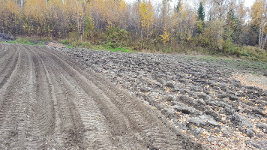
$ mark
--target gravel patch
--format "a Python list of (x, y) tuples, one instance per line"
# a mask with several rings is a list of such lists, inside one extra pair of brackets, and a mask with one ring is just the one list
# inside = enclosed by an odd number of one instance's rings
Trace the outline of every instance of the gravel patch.
[[(267, 90), (254, 86), (249, 86), (243, 84), (232, 76), (236, 72), (242, 70), (243, 73), (252, 73), (249, 69), (231, 67), (222, 60), (217, 61), (176, 55), (133, 53), (126, 53), (95, 50), (58, 48), (52, 47), (53, 49), (64, 52), (72, 58), (91, 69), (107, 78), (123, 90), (127, 91), (133, 96), (139, 98), (145, 105), (149, 105), (160, 112), (167, 117), (174, 126), (195, 140), (213, 149), (220, 149), (224, 148), (233, 149), (237, 148), (246, 149), (267, 149)], [(261, 64), (258, 70), (254, 65), (254, 69), (263, 74), (264, 70)], [(235, 64), (231, 66), (239, 66)]]

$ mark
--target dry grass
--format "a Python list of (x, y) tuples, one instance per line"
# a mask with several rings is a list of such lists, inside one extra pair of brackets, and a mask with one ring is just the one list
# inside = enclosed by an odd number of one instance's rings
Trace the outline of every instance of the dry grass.
[(234, 78), (238, 80), (243, 84), (247, 86), (253, 86), (258, 87), (262, 89), (267, 90), (267, 77), (255, 75), (249, 74), (245, 74), (237, 73), (233, 75), (233, 79)]

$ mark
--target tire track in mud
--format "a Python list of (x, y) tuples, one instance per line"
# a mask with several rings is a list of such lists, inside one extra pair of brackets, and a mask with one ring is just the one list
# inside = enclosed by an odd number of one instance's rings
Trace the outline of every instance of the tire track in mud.
[[(68, 68), (69, 70), (67, 74), (71, 75), (72, 69), (78, 71), (79, 76), (83, 76), (84, 77), (83, 81), (78, 82), (79, 85), (84, 86), (83, 89), (87, 89), (88, 93), (92, 92), (92, 95), (97, 95), (97, 92), (93, 93), (94, 89), (102, 88), (98, 90), (101, 91), (105, 95), (109, 95), (109, 100), (113, 99), (111, 103), (115, 103), (118, 109), (118, 113), (122, 113), (123, 115), (127, 116), (128, 122), (131, 121), (132, 126), (134, 126), (129, 128), (138, 129), (144, 132), (138, 136), (143, 137), (144, 146), (149, 147), (157, 147), (161, 148), (164, 147), (168, 149), (175, 149), (179, 148), (182, 149), (183, 144), (178, 141), (176, 135), (172, 133), (166, 128), (161, 128), (162, 124), (156, 117), (151, 114), (151, 112), (147, 111), (148, 108), (144, 106), (136, 100), (137, 101), (132, 101), (133, 99), (125, 92), (115, 89), (109, 82), (102, 78), (90, 72), (90, 74), (80, 71), (82, 70), (74, 65), (70, 66), (72, 67), (65, 66), (62, 63), (64, 69)], [(122, 130), (122, 134), (117, 132), (121, 130), (116, 129), (117, 133), (112, 136), (123, 135), (127, 129), (121, 126)], [(88, 83), (92, 82), (92, 83), (88, 85), (98, 85), (98, 87), (91, 88), (87, 86), (82, 83)], [(153, 126), (155, 123), (155, 129), (151, 128), (151, 124)], [(153, 133), (154, 138), (149, 138), (153, 135), (150, 133)], [(170, 145), (170, 141), (177, 141), (172, 143)], [(99, 79), (94, 83), (91, 81), (96, 81), (95, 79)], [(101, 103), (107, 104), (107, 101)], [(102, 108), (108, 108), (106, 105)], [(113, 118), (110, 120), (110, 124), (112, 124), (111, 121)], [(172, 134), (172, 139), (167, 139), (171, 137)], [(151, 142), (151, 139), (154, 139), (154, 141)], [(168, 143), (170, 147), (167, 148)], [(139, 108), (143, 108), (138, 111)], [(90, 81), (86, 79), (91, 79)], [(101, 112), (104, 114), (106, 112)], [(146, 139), (149, 135), (150, 137)], [(57, 60), (57, 58), (53, 59)], [(63, 62), (62, 60), (58, 58), (60, 60)], [(118, 126), (118, 124), (115, 125)], [(120, 118), (122, 117), (117, 117)], [(101, 105), (100, 108), (101, 109)]]
[[(8, 55), (8, 47), (3, 45), (2, 45), (0, 49), (0, 59), (4, 57), (4, 55), (5, 57), (7, 53)], [(1, 64), (2, 64), (2, 63), (1, 62)]]
[(0, 44), (0, 61), (7, 65), (0, 67), (0, 149), (148, 149), (205, 149), (199, 144), (195, 143), (190, 139), (184, 136), (178, 131), (170, 127), (164, 118), (158, 113), (151, 109), (132, 97), (124, 91), (117, 89), (112, 83), (100, 76), (84, 68), (63, 54), (55, 52), (45, 47), (21, 45)]
[[(3, 59), (3, 63), (1, 60), (0, 63), (1, 63), (0, 72), (1, 76), (0, 77), (0, 89), (2, 88), (7, 81), (11, 76), (11, 75), (15, 69), (15, 67), (16, 67), (19, 56), (19, 51), (17, 50), (11, 50), (11, 53), (7, 54), (9, 55)], [(6, 51), (8, 51), (7, 49)], [(0, 56), (2, 56), (1, 54)], [(15, 52), (12, 52), (13, 51)]]
[[(106, 148), (111, 149), (111, 145), (107, 136), (108, 129), (103, 124), (100, 120), (104, 119), (97, 107), (89, 95), (85, 94), (85, 92), (78, 86), (73, 86), (66, 78), (67, 75), (65, 71), (57, 68), (62, 68), (56, 62), (48, 67), (50, 72), (52, 72), (53, 76), (57, 75), (57, 78), (52, 78), (56, 80), (52, 83), (57, 83), (57, 89), (59, 94), (58, 99), (64, 99), (64, 101), (59, 101), (62, 110), (63, 108), (62, 120), (66, 120), (69, 119), (69, 122), (65, 122), (63, 125), (63, 132), (66, 132), (66, 137), (71, 137), (66, 140), (68, 145), (74, 146), (75, 145), (82, 149), (86, 148), (93, 149), (102, 149)], [(75, 112), (79, 112), (79, 114), (75, 114)], [(73, 80), (70, 77), (69, 80)], [(74, 85), (78, 85), (75, 82)], [(65, 109), (69, 107), (69, 110)]]
[[(51, 64), (48, 62), (52, 61), (45, 55), (47, 54), (42, 54), (38, 53), (39, 57), (42, 61), (43, 64), (46, 69), (46, 74), (51, 77), (49, 77), (49, 82), (52, 89), (53, 96), (55, 109), (57, 113), (56, 114), (57, 121), (56, 125), (55, 130), (58, 134), (56, 136), (63, 134), (61, 135), (65, 138), (59, 138), (59, 141), (64, 142), (65, 146), (66, 147), (71, 148), (69, 147), (76, 148), (77, 148), (72, 142), (75, 141), (77, 142), (80, 139), (74, 139), (72, 135), (71, 134), (76, 132), (77, 130), (77, 126), (79, 126), (75, 124), (80, 124), (82, 123), (75, 118), (79, 118), (73, 109), (74, 105), (70, 104), (69, 99), (71, 98), (70, 97), (66, 91), (60, 78), (58, 80), (59, 74), (57, 70), (58, 70), (58, 68), (56, 64)], [(52, 69), (55, 68), (57, 69)]]
[[(57, 105), (55, 100), (54, 91), (54, 87), (51, 82), (51, 80), (43, 61), (37, 53), (30, 47), (26, 47), (31, 55), (32, 72), (31, 73), (32, 79), (30, 83), (33, 85), (31, 91), (31, 98), (29, 106), (29, 113), (32, 119), (30, 121), (31, 126), (28, 128), (31, 129), (31, 135), (29, 138), (29, 142), (26, 144), (33, 149), (48, 149), (51, 144), (57, 145), (52, 148), (61, 149), (61, 143), (60, 134), (58, 131), (58, 127), (57, 125), (60, 120), (57, 115), (56, 111)], [(54, 137), (55, 133), (57, 136), (57, 138)]]
[[(0, 114), (0, 129), (1, 133), (0, 135), (2, 140), (4, 140), (0, 142), (6, 146), (4, 147), (11, 148), (19, 148), (24, 147), (23, 141), (25, 136), (24, 127), (25, 123), (24, 118), (27, 118), (24, 113), (25, 109), (23, 101), (26, 99), (25, 88), (24, 86), (27, 80), (28, 73), (24, 71), (29, 69), (27, 68), (28, 64), (27, 54), (25, 54), (23, 49), (17, 47), (17, 51), (19, 54), (15, 56), (16, 61), (11, 61), (10, 65), (6, 70), (4, 74), (5, 76), (1, 83), (1, 87)], [(7, 79), (5, 75), (10, 75)], [(14, 142), (19, 140), (20, 139), (22, 140), (19, 142)]]

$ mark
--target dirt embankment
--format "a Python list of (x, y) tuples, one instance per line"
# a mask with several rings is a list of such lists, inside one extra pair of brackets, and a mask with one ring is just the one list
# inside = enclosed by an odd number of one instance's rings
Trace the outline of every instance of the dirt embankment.
[(66, 55), (59, 53), (44, 46), (39, 47), (35, 46), (3, 44), (0, 44), (0, 149), (107, 149), (204, 149), (201, 145), (196, 143), (173, 127), (167, 122), (166, 118), (155, 110), (148, 106), (144, 105), (137, 99), (132, 97), (126, 92), (118, 88), (100, 75), (80, 66), (71, 60)]

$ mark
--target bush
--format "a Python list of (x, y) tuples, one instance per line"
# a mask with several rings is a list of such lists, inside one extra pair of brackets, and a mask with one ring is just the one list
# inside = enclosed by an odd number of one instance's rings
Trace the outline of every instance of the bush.
[(65, 39), (62, 43), (63, 44), (68, 45), (69, 43), (69, 41)]
[(107, 46), (112, 48), (123, 47), (127, 47), (128, 43), (127, 40), (128, 32), (126, 30), (117, 28), (117, 27), (113, 28), (109, 28), (107, 32), (106, 43)]

